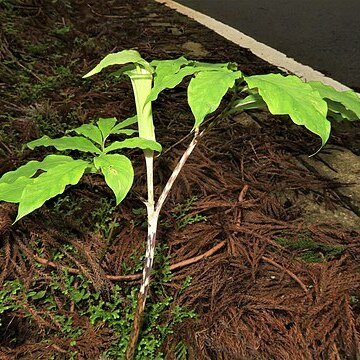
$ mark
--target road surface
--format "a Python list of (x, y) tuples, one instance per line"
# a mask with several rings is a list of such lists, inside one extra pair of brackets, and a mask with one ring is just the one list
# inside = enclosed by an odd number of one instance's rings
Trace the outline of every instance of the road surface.
[(176, 0), (176, 2), (201, 12), (235, 28), (245, 34), (282, 52), (303, 64), (308, 65), (328, 76), (360, 92), (360, 0), (354, 0)]

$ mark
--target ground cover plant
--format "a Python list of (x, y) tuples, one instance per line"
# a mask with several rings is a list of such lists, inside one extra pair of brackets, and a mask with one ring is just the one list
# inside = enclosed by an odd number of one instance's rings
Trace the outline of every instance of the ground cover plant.
[[(111, 325), (103, 330), (110, 329), (119, 340), (115, 346), (106, 349), (110, 341), (104, 343), (104, 347), (100, 350), (104, 356), (111, 358), (121, 357), (130, 338), (133, 346), (128, 349), (128, 357), (132, 356), (131, 352), (135, 350), (136, 338), (136, 331), (130, 336), (130, 330), (134, 307), (137, 302), (138, 308), (135, 322), (141, 323), (141, 314), (147, 289), (149, 276), (153, 260), (153, 251), (155, 243), (157, 217), (169, 189), (168, 185), (158, 186), (151, 191), (153, 151), (160, 152), (162, 149), (160, 144), (156, 142), (152, 126), (141, 129), (141, 125), (152, 125), (151, 109), (151, 100), (155, 100), (158, 91), (173, 87), (178, 84), (184, 93), (184, 84), (180, 82), (187, 73), (188, 97), (194, 116), (193, 130), (194, 140), (185, 150), (185, 161), (196, 142), (200, 146), (207, 143), (207, 135), (221, 124), (225, 128), (233, 129), (238, 124), (231, 124), (231, 117), (244, 109), (251, 109), (255, 107), (275, 107), (271, 109), (276, 113), (279, 99), (267, 97), (267, 88), (271, 87), (276, 89), (280, 86), (285, 86), (288, 92), (295, 84), (297, 90), (292, 99), (298, 95), (302, 85), (292, 77), (264, 76), (244, 76), (234, 63), (218, 62), (206, 63), (202, 61), (190, 61), (182, 57), (164, 61), (157, 60), (149, 63), (140, 57), (139, 53), (132, 51), (125, 51), (106, 58), (117, 60), (113, 63), (124, 63), (124, 57), (130, 61), (131, 68), (127, 67), (116, 74), (116, 80), (112, 77), (106, 79), (107, 87), (115, 86), (128, 76), (132, 80), (135, 91), (135, 97), (137, 108), (137, 117), (119, 117), (120, 121), (106, 117), (110, 111), (101, 111), (101, 118), (89, 124), (86, 117), (80, 127), (66, 127), (67, 132), (63, 138), (57, 138), (54, 130), (47, 132), (45, 128), (42, 133), (48, 135), (30, 142), (30, 147), (35, 148), (35, 158), (17, 173), (8, 172), (2, 183), (2, 189), (10, 190), (5, 194), (11, 201), (20, 202), (19, 210), (17, 219), (21, 221), (13, 226), (21, 228), (23, 222), (28, 223), (27, 217), (20, 219), (37, 208), (34, 219), (48, 210), (39, 208), (47, 199), (62, 192), (67, 184), (77, 183), (83, 177), (84, 184), (90, 184), (91, 191), (96, 190), (98, 186), (93, 181), (103, 181), (95, 174), (100, 172), (115, 195), (116, 202), (111, 202), (107, 192), (94, 196), (101, 197), (101, 204), (91, 217), (97, 222), (96, 227), (108, 243), (108, 248), (99, 249), (99, 258), (107, 260), (109, 256), (122, 266), (122, 270), (113, 271), (113, 278), (104, 276), (103, 269), (95, 264), (92, 255), (87, 255), (92, 269), (90, 273), (79, 260), (78, 256), (82, 253), (82, 245), (75, 241), (71, 246), (65, 242), (65, 236), (55, 233), (46, 236), (39, 226), (30, 237), (30, 246), (23, 242), (15, 242), (21, 245), (18, 254), (25, 253), (18, 257), (16, 261), (23, 261), (21, 267), (26, 268), (28, 263), (35, 265), (35, 270), (43, 275), (47, 274), (39, 269), (43, 267), (64, 272), (64, 282), (56, 278), (56, 272), (47, 273), (54, 279), (47, 287), (42, 275), (31, 284), (25, 285), (21, 283), (8, 281), (2, 294), (2, 310), (5, 315), (3, 328), (8, 329), (11, 323), (8, 316), (15, 313), (24, 314), (46, 328), (53, 323), (60, 325), (61, 333), (57, 336), (68, 337), (68, 342), (60, 342), (57, 348), (51, 347), (67, 358), (82, 356), (81, 352), (91, 348), (91, 344), (83, 342), (90, 330), (99, 323)], [(164, 246), (172, 242), (161, 241), (162, 246), (156, 254), (158, 266), (154, 274), (154, 279), (149, 306), (145, 311), (144, 325), (137, 352), (137, 357), (162, 358), (158, 351), (172, 330), (170, 325), (167, 330), (166, 324), (171, 324), (157, 317), (172, 305), (163, 288), (168, 280), (168, 271), (181, 268), (181, 262), (169, 267), (169, 258), (164, 258), (162, 254), (182, 251), (177, 245), (172, 245), (172, 251), (167, 250)], [(352, 93), (345, 93), (339, 94), (326, 87), (314, 83), (304, 88), (304, 94), (312, 95), (317, 94), (317, 102), (311, 102), (312, 108), (319, 106), (319, 110), (311, 115), (320, 120), (321, 127), (316, 127), (317, 122), (312, 121), (313, 117), (305, 124), (318, 135), (324, 144), (329, 136), (330, 124), (326, 118), (327, 114), (337, 119), (342, 115), (350, 121), (357, 117), (358, 108), (356, 95)], [(279, 229), (279, 225), (285, 229), (285, 224), (278, 223), (278, 229), (272, 246), (276, 249), (277, 244), (285, 251), (291, 251), (304, 261), (311, 259), (318, 263), (339, 258), (346, 251), (346, 247), (330, 243), (324, 245), (316, 238), (320, 236), (312, 230), (304, 235), (305, 240), (298, 241), (294, 233)], [(201, 210), (203, 202), (202, 197), (195, 196), (183, 199), (183, 207), (176, 203), (171, 214), (177, 227), (189, 241), (194, 246), (210, 236), (218, 236), (218, 231), (209, 227), (208, 221), (213, 222), (214, 218), (212, 214)], [(135, 273), (141, 269), (143, 258), (141, 245), (144, 236), (143, 232), (131, 232), (131, 238), (133, 242), (132, 248), (140, 250), (131, 254), (132, 260), (124, 259), (123, 254), (125, 244), (112, 248), (114, 234), (125, 233), (123, 229), (133, 226), (143, 228), (149, 225), (148, 236), (149, 242), (145, 258), (145, 264), (147, 269), (144, 273), (140, 292), (132, 291), (127, 288), (112, 288), (111, 294), (102, 294), (107, 285), (101, 285), (102, 277), (114, 280), (118, 273), (125, 274), (123, 279), (127, 280), (142, 277)], [(143, 201), (148, 209), (150, 221), (145, 216), (141, 202), (137, 201), (136, 206), (128, 207), (125, 196), (131, 185), (133, 174), (135, 183), (139, 180), (144, 172), (135, 167), (135, 172), (129, 159), (137, 161), (141, 152), (131, 150), (129, 153), (126, 148), (138, 147), (143, 150), (149, 167), (147, 172), (149, 180), (150, 198)], [(54, 207), (54, 211), (58, 212), (59, 219), (73, 218), (79, 215), (84, 207), (80, 203), (76, 204), (81, 187), (77, 185), (73, 193), (68, 188), (66, 194), (48, 202), (49, 208)], [(19, 191), (11, 191), (10, 184), (31, 189), (31, 184), (43, 181), (52, 186), (47, 187), (47, 191), (36, 197), (36, 203), (31, 197), (34, 192), (28, 191), (29, 196), (22, 201)], [(195, 161), (189, 165), (193, 175), (200, 178), (199, 189), (220, 177), (209, 175), (217, 172), (214, 166), (209, 168), (204, 176), (201, 175), (202, 166)], [(246, 230), (251, 222), (246, 220), (246, 212), (244, 208), (235, 223), (241, 222), (242, 228), (237, 227), (230, 236), (231, 251), (235, 254), (240, 250), (235, 243), (234, 237), (238, 233)], [(189, 356), (189, 351), (196, 347), (191, 339), (184, 336), (183, 340), (178, 340), (173, 349), (178, 358)], [(198, 292), (197, 297), (201, 294), (196, 284), (200, 282), (204, 283), (202, 272), (198, 272), (193, 267), (193, 273), (195, 280), (194, 286), (178, 292), (178, 297), (194, 298), (194, 292)], [(191, 254), (195, 255), (203, 253), (205, 257), (225, 247), (224, 240), (219, 242), (214, 248), (209, 250), (208, 245), (196, 251), (184, 252), (185, 259), (196, 262), (197, 255), (191, 260)], [(174, 180), (179, 169), (174, 162), (164, 174), (158, 166), (158, 172), (153, 172), (155, 180), (161, 176), (168, 177)], [(194, 314), (174, 308), (170, 312), (175, 323), (180, 323)], [(64, 155), (54, 154), (48, 156), (43, 160), (42, 146), (53, 146), (66, 153)], [(239, 201), (255, 190), (248, 189), (256, 184), (256, 179), (241, 184), (242, 191), (239, 197)], [(283, 271), (283, 267), (266, 255), (260, 255), (259, 259), (267, 264)], [(129, 210), (131, 214), (137, 214), (136, 223), (125, 222), (118, 217)], [(226, 93), (225, 100), (218, 111), (215, 123), (204, 117), (215, 110)], [(208, 83), (214, 84), (214, 79), (221, 79), (225, 76), (226, 81), (212, 92), (208, 92)], [(301, 287), (306, 295), (309, 291), (301, 280), (288, 270), (287, 275)], [(234, 150), (231, 156), (235, 157), (245, 149), (235, 143), (240, 139), (236, 136), (231, 140), (234, 145)], [(168, 220), (160, 219), (160, 240), (164, 236), (162, 228), (169, 230), (173, 225), (169, 225)], [(302, 103), (296, 103), (295, 110), (292, 114), (293, 120), (298, 121), (298, 111), (305, 108)], [(11, 254), (16, 254), (16, 250), (10, 250), (12, 245), (7, 241), (5, 247), (7, 255), (3, 258), (11, 259)], [(62, 180), (57, 189), (50, 177), (52, 172)], [(213, 275), (209, 277), (214, 281), (222, 272), (215, 273), (216, 268), (209, 268), (208, 272)], [(137, 195), (131, 199), (141, 198), (144, 193), (144, 188), (135, 187)], [(121, 172), (125, 171), (127, 175), (122, 180), (118, 181), (114, 170)], [(55, 251), (51, 247), (56, 247), (56, 237), (66, 244)], [(221, 206), (221, 196), (212, 199), (213, 206)], [(205, 321), (215, 321), (216, 317), (206, 317), (206, 310), (201, 314)], [(224, 351), (217, 347), (207, 345), (203, 348), (212, 351)], [(70, 268), (59, 265), (64, 259), (70, 259)], [(238, 180), (229, 172), (225, 177), (234, 183)], [(171, 141), (165, 144), (165, 159), (168, 152), (167, 148), (173, 147)], [(249, 272), (243, 268), (238, 277), (248, 276)], [(281, 90), (280, 106), (286, 104), (286, 99), (283, 99), (283, 90)], [(262, 232), (270, 229), (264, 224), (257, 228)], [(249, 257), (249, 261), (255, 273), (257, 265)], [(161, 134), (156, 125), (157, 134), (156, 138), (163, 142)], [(9, 259), (5, 266), (5, 272), (12, 267)], [(64, 173), (65, 169), (75, 169), (74, 174)], [(190, 284), (190, 278), (182, 278), (183, 284)], [(93, 281), (89, 282), (78, 276), (79, 270), (84, 277)], [(257, 245), (249, 238), (248, 244), (243, 246), (248, 246)], [(81, 321), (76, 316), (78, 309), (83, 317)], [(101, 70), (105, 62), (101, 62), (95, 71)], [(13, 208), (2, 205), (8, 212), (12, 213)], [(69, 26), (64, 31), (60, 31), (60, 35), (69, 33)], [(253, 142), (254, 133), (245, 135)], [(50, 313), (50, 317), (44, 316), (50, 308), (55, 311)], [(154, 161), (164, 161), (161, 154)], [(106, 338), (107, 334), (101, 331), (97, 334)], [(210, 98), (209, 102), (204, 102), (204, 94)], [(247, 251), (243, 249), (241, 256), (246, 257)], [(23, 300), (23, 296), (30, 285), (30, 290)], [(247, 308), (246, 301), (250, 301), (243, 298), (244, 304), (243, 309)], [(168, 189), (162, 194), (158, 191), (162, 188)], [(91, 323), (86, 325), (86, 316), (90, 319)], [(259, 147), (255, 156), (262, 154)], [(350, 300), (356, 303), (356, 294)], [(50, 221), (46, 224), (51, 227), (55, 225)], [(250, 283), (257, 284), (255, 280), (250, 278)], [(219, 286), (215, 292), (223, 292)], [(62, 289), (63, 295), (59, 294), (57, 289)], [(9, 338), (9, 331), (5, 330), (6, 337)], [(175, 143), (180, 137), (174, 135)], [(94, 111), (93, 117), (98, 116), (98, 112)], [(155, 197), (162, 200), (155, 203)], [(6, 231), (12, 231), (9, 224)], [(219, 339), (213, 338), (213, 345)], [(324, 104), (329, 111), (324, 112)], [(209, 147), (219, 149), (218, 145)], [(207, 304), (205, 299), (199, 303)], [(55, 33), (59, 34), (59, 25)], [(255, 348), (256, 339), (252, 339)], [(85, 86), (80, 81), (78, 86)], [(69, 308), (69, 313), (62, 311)], [(114, 319), (109, 315), (114, 312)], [(244, 353), (243, 358), (250, 358)], [(182, 334), (181, 328), (176, 332)], [(238, 349), (237, 357), (242, 350)], [(141, 102), (145, 102), (146, 106), (142, 106)], [(19, 174), (26, 175), (23, 179)], [(162, 73), (161, 69), (169, 71)], [(181, 293), (188, 290), (186, 295)], [(159, 99), (161, 103), (163, 93)], [(182, 212), (189, 212), (188, 216)], [(115, 205), (122, 201), (120, 206)], [(339, 302), (343, 301), (340, 295)], [(297, 267), (296, 263), (290, 265)], [(140, 79), (135, 77), (140, 74)], [(146, 107), (147, 113), (143, 114)], [(185, 248), (191, 249), (186, 244)], [(95, 292), (90, 288), (95, 287)], [(157, 332), (159, 337), (154, 337)], [(232, 347), (228, 346), (227, 352)], [(197, 90), (191, 92), (191, 88)], [(350, 349), (351, 345), (345, 345)], [(205, 151), (204, 145), (201, 150)], [(26, 163), (22, 161), (19, 165)], [(240, 326), (247, 326), (245, 323)], [(200, 156), (199, 151), (196, 156)], [(172, 173), (174, 167), (176, 171)], [(181, 285), (179, 289), (185, 287)], [(204, 258), (201, 254), (200, 259)], [(345, 299), (344, 306), (347, 304)], [(163, 327), (159, 326), (161, 322)], [(227, 343), (228, 339), (223, 342)]]

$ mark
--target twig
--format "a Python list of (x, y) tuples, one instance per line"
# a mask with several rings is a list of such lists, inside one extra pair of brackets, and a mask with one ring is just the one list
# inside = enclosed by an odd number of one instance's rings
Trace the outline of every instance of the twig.
[(52, 347), (57, 351), (61, 353), (66, 354), (67, 352), (66, 350), (62, 348), (55, 344), (52, 344), (51, 347)]
[[(243, 202), (247, 192), (249, 188), (249, 186), (248, 185), (244, 185), (244, 186), (240, 193), (238, 197), (238, 203), (241, 204)], [(236, 220), (236, 225), (240, 227), (241, 226), (242, 214), (242, 210), (241, 207), (238, 211), (237, 217)]]
[(198, 256), (188, 259), (182, 261), (178, 263), (174, 264), (170, 266), (170, 270), (173, 271), (177, 269), (179, 269), (197, 262), (201, 260), (209, 257), (226, 245), (227, 241), (225, 240), (224, 240), (206, 252)]
[[(170, 271), (174, 271), (195, 263), (200, 261), (209, 257), (215, 253), (223, 247), (227, 242), (224, 240), (210, 249), (204, 253), (200, 255), (187, 259), (171, 265), (169, 266)], [(79, 274), (80, 270), (73, 268), (69, 268), (65, 266), (62, 266), (53, 262), (43, 258), (37, 255), (33, 255), (34, 259), (35, 260), (42, 265), (66, 271), (71, 274)], [(113, 281), (136, 281), (141, 279), (143, 273), (135, 273), (137, 274), (125, 275), (105, 275), (106, 279)]]
[(25, 65), (21, 64), (19, 60), (18, 60), (14, 57), (16, 64), (17, 64), (26, 71), (38, 80), (39, 82), (43, 83), (44, 81), (37, 75), (32, 71), (24, 66)]
[(115, 18), (113, 19), (120, 18), (124, 18), (127, 16), (123, 15), (107, 15), (101, 14), (99, 13), (94, 10), (93, 10), (92, 6), (88, 4), (88, 8), (89, 7), (91, 12), (97, 16), (108, 18)]
[(160, 155), (162, 156), (169, 152), (178, 145), (185, 141), (191, 134), (192, 133), (189, 133), (183, 137), (178, 141), (174, 144), (173, 144), (162, 153)]
[[(190, 132), (174, 144), (172, 145), (163, 152), (161, 153), (161, 157), (162, 156), (169, 152), (174, 148), (189, 138), (192, 133), (193, 132)], [(211, 116), (202, 123), (203, 126), (206, 125), (214, 120), (215, 116)], [(198, 136), (198, 139), (203, 136), (204, 132), (208, 129), (204, 129)]]
[(244, 201), (244, 198), (249, 188), (249, 186), (248, 185), (244, 185), (244, 186), (240, 193), (238, 198), (238, 202), (240, 203)]
[(305, 284), (292, 272), (286, 268), (279, 264), (273, 260), (264, 256), (262, 256), (262, 259), (266, 262), (276, 267), (281, 270), (286, 272), (291, 278), (297, 282), (304, 291), (308, 297), (309, 295), (308, 290)]
[(155, 209), (156, 215), (159, 216), (160, 212), (165, 201), (170, 191), (180, 172), (189, 157), (196, 146), (198, 141), (198, 139), (202, 134), (203, 133), (199, 134), (199, 129), (195, 129), (194, 135), (193, 139), (177, 164), (172, 174), (168, 180), (158, 200)]
[[(51, 267), (57, 269), (61, 269), (62, 271), (66, 271), (71, 274), (79, 274), (82, 272), (78, 269), (74, 268), (69, 268), (65, 266), (62, 266), (51, 261), (43, 258), (37, 255), (33, 255), (34, 259), (39, 263), (45, 266)], [(135, 281), (140, 279), (142, 275), (140, 273), (138, 274), (126, 275), (122, 276), (118, 275), (106, 275), (106, 278), (110, 280), (117, 281)]]
[(7, 151), (8, 151), (9, 154), (13, 153), (12, 152), (10, 148), (2, 141), (0, 139), (0, 146)]

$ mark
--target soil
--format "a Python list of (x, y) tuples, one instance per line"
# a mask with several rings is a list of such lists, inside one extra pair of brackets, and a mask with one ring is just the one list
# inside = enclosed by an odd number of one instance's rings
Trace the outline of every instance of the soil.
[[(320, 145), (319, 140), (304, 129), (293, 125), (286, 117), (275, 117), (264, 111), (250, 111), (219, 122), (214, 114), (214, 123), (189, 159), (164, 208), (158, 235), (159, 252), (149, 304), (162, 300), (158, 288), (172, 297), (171, 310), (179, 306), (196, 311), (196, 318), (187, 318), (177, 324), (160, 347), (166, 359), (179, 359), (179, 343), (188, 359), (277, 359), (358, 359), (360, 355), (360, 284), (359, 261), (360, 257), (359, 202), (353, 201), (352, 194), (343, 191), (342, 176), (329, 176), (311, 163), (301, 160), (314, 153)], [(127, 118), (135, 113), (130, 84), (102, 76), (86, 81), (80, 78), (106, 54), (124, 49), (137, 49), (147, 60), (176, 58), (182, 55), (193, 59), (214, 62), (236, 62), (244, 73), (250, 75), (280, 71), (246, 50), (238, 47), (198, 24), (156, 2), (148, 0), (81, 1), (53, 0), (2, 0), (0, 4), (1, 33), (0, 54), (0, 174), (8, 171), (31, 159), (43, 159), (45, 150), (22, 150), (23, 144), (44, 134), (54, 136), (99, 117)], [(135, 165), (136, 180), (130, 195), (115, 211), (104, 210), (104, 202), (113, 206), (112, 197), (101, 178), (90, 176), (29, 216), (12, 225), (17, 208), (8, 204), (0, 204), (0, 284), (19, 279), (27, 291), (34, 291), (34, 278), (38, 290), (51, 288), (55, 276), (75, 275), (75, 285), (86, 279), (105, 300), (117, 283), (123, 290), (137, 288), (146, 231), (142, 200), (146, 192), (141, 152), (130, 153)], [(17, 299), (20, 308), (0, 309), (0, 359), (101, 359), (103, 352), (118, 340), (111, 328), (90, 322), (77, 306), (64, 300), (64, 293), (54, 297), (62, 315), (71, 318), (75, 326), (83, 330), (75, 343), (59, 335), (58, 320), (40, 303), (27, 298)], [(153, 106), (158, 139), (164, 147), (164, 154), (156, 159), (156, 191), (158, 195), (189, 141), (188, 135), (193, 121), (186, 100), (186, 83), (176, 89), (164, 92)], [(326, 151), (345, 148), (353, 163), (359, 154), (358, 124), (336, 127)], [(171, 279), (165, 280), (160, 268), (170, 261)], [(173, 315), (169, 309), (162, 314), (158, 321), (168, 325)], [(314, 159), (326, 166), (327, 162), (318, 154)]]

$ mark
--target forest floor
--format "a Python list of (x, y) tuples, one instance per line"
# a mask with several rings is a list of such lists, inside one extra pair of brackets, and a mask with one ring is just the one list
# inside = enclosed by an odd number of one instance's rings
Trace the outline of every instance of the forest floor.
[[(136, 359), (237, 359), (241, 360), (360, 359), (360, 250), (359, 205), (351, 201), (351, 196), (341, 192), (343, 175), (330, 179), (303, 160), (320, 148), (320, 140), (285, 117), (275, 117), (264, 111), (249, 111), (216, 123), (202, 139), (188, 161), (166, 203), (160, 222), (153, 280)], [(122, 359), (129, 336), (143, 262), (146, 233), (146, 216), (142, 198), (146, 192), (143, 160), (139, 151), (130, 151), (129, 155), (135, 163), (135, 182), (129, 196), (118, 207), (101, 177), (87, 175), (80, 183), (13, 225), (16, 214), (16, 206), (0, 202), (0, 359)], [(43, 135), (58, 136), (70, 129), (103, 117), (126, 118), (136, 113), (130, 83), (102, 76), (85, 80), (81, 76), (108, 53), (133, 48), (148, 60), (184, 57), (210, 62), (236, 62), (247, 75), (280, 72), (276, 68), (193, 21), (152, 0), (81, 1), (77, 0), (0, 0), (0, 174), (13, 169), (30, 159), (43, 159), (46, 150), (31, 151), (23, 147), (26, 143)], [(186, 101), (186, 83), (177, 88), (163, 92), (153, 106), (158, 139), (165, 152), (155, 162), (157, 196), (190, 140), (186, 135), (191, 131), (193, 120)], [(313, 159), (321, 161), (321, 154), (330, 154), (332, 147), (359, 157), (358, 123), (334, 129), (329, 144)]]

